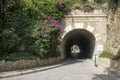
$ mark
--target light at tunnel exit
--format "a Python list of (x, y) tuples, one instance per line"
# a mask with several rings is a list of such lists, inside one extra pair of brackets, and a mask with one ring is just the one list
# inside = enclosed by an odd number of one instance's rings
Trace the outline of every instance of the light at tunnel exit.
[(78, 57), (80, 53), (80, 47), (77, 45), (72, 45), (71, 48), (71, 57)]

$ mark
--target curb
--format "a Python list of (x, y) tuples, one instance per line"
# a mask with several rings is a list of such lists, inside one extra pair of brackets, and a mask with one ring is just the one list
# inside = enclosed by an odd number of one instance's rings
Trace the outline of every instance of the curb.
[(66, 64), (66, 60), (65, 62), (60, 62), (53, 65), (49, 65), (44, 67), (40, 67), (28, 69), (18, 70), (13, 71), (1, 72), (0, 75), (0, 79), (5, 78), (7, 78), (17, 76), (23, 75), (27, 74), (34, 73), (41, 71), (45, 71), (51, 69), (57, 68), (62, 66)]
[(0, 61), (0, 72), (11, 71), (19, 70), (22, 69), (26, 69), (38, 67), (43, 67), (44, 66), (56, 64), (62, 61), (61, 57), (59, 56), (57, 57), (55, 57), (42, 60), (43, 59), (36, 59), (30, 60), (26, 60), (22, 59), (24, 60), (12, 61), (7, 61), (7, 62), (4, 60)]

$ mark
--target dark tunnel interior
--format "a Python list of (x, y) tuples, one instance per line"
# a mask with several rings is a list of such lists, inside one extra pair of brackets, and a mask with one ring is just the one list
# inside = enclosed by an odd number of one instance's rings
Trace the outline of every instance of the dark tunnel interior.
[(80, 52), (76, 54), (78, 54), (77, 57), (80, 58), (92, 58), (94, 50), (95, 44), (95, 38), (93, 34), (86, 30), (82, 29), (77, 29), (73, 30), (66, 34), (66, 35), (63, 40), (63, 46), (65, 57), (66, 58), (70, 58), (72, 54), (71, 52), (71, 48), (74, 44), (75, 45), (79, 46)]

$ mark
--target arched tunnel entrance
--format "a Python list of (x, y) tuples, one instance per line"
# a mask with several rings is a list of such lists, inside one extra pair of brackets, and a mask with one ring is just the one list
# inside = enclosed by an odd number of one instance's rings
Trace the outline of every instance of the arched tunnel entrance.
[[(65, 59), (68, 58), (70, 58), (72, 56), (73, 58), (74, 54), (76, 56), (77, 54), (77, 58), (92, 58), (94, 50), (95, 44), (95, 39), (94, 35), (90, 32), (84, 29), (75, 29), (71, 31), (66, 34), (63, 39), (63, 48)], [(72, 48), (74, 47), (72, 46), (77, 46), (78, 48), (75, 52)]]

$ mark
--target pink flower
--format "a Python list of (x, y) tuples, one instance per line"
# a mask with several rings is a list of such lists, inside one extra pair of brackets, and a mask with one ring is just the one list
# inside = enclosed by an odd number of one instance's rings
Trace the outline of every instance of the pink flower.
[(52, 19), (51, 16), (47, 16), (46, 19), (49, 23)]
[(59, 21), (55, 20), (56, 21), (52, 22), (51, 26), (60, 30), (60, 29), (63, 27), (59, 25)]
[(0, 9), (0, 13), (4, 13), (4, 10), (2, 6)]
[(58, 26), (60, 25), (56, 26), (57, 29), (61, 30), (62, 26)]
[(58, 21), (53, 21), (55, 22), (52, 22), (51, 26), (56, 27), (58, 25)]

